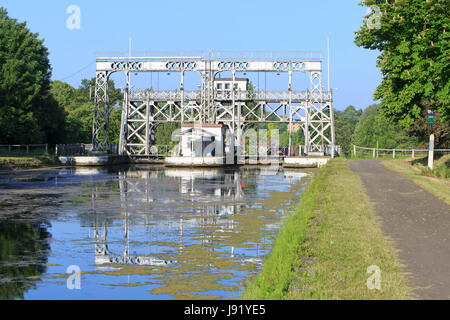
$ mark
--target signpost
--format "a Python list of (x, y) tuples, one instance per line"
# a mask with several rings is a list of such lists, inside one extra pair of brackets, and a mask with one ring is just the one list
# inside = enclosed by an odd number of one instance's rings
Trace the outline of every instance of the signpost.
[(433, 132), (434, 116), (434, 112), (430, 110), (428, 110), (428, 123), (429, 123), (431, 127), (431, 131), (429, 145), (428, 165), (428, 167), (431, 169), (429, 170), (433, 170), (434, 150), (434, 136)]
[(431, 169), (429, 170), (433, 170), (434, 151), (434, 134), (431, 134), (430, 137), (429, 149), (428, 162), (428, 167)]

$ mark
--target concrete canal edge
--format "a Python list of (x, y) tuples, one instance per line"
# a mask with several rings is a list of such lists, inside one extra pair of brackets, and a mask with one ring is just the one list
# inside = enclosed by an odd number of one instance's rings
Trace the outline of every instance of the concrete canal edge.
[(147, 158), (134, 159), (126, 156), (112, 155), (103, 155), (102, 154), (89, 156), (61, 156), (57, 158), (60, 165), (67, 166), (108, 166), (122, 164), (154, 164), (163, 165), (169, 167), (202, 167), (207, 168), (237, 166), (277, 166), (281, 166), (287, 168), (319, 168), (325, 165), (331, 159), (328, 157), (288, 157), (281, 161), (272, 159), (261, 160), (253, 161), (248, 159), (242, 163), (234, 162), (230, 165), (226, 163), (225, 157), (168, 157), (164, 159), (145, 159)]
[(97, 155), (95, 156), (64, 156), (58, 157), (59, 162), (63, 165), (76, 166), (105, 166), (112, 165), (129, 163), (128, 157), (113, 155)]
[[(348, 168), (348, 159), (333, 159), (320, 169), (305, 191), (296, 210), (286, 221), (274, 243), (273, 249), (268, 256), (260, 273), (248, 281), (242, 299), (249, 300), (330, 299), (411, 299), (411, 289), (407, 287), (406, 280), (392, 243), (382, 232), (379, 220), (375, 213), (359, 177)], [(373, 287), (373, 277), (372, 270), (381, 270), (381, 288)]]

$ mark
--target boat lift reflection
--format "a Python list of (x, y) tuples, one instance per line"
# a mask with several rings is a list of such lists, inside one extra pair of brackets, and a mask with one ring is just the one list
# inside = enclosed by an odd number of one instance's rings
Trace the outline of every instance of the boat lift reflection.
[(154, 266), (167, 266), (176, 262), (174, 261), (164, 260), (154, 256), (140, 255), (129, 255), (129, 227), (127, 222), (126, 224), (126, 230), (124, 235), (126, 243), (124, 250), (122, 255), (116, 254), (111, 253), (108, 248), (107, 239), (107, 228), (105, 223), (102, 228), (104, 233), (101, 235), (99, 233), (99, 229), (97, 225), (94, 226), (95, 252), (95, 265), (117, 264), (118, 265), (131, 265)]
[[(188, 227), (216, 223), (216, 218), (232, 215), (239, 211), (240, 205), (236, 203), (244, 196), (243, 187), (241, 180), (241, 176), (239, 172), (226, 173), (222, 170), (213, 170), (209, 169), (191, 170), (170, 169), (163, 171), (126, 171), (118, 173), (118, 178), (120, 190), (120, 200), (124, 229), (123, 233), (124, 243), (123, 254), (112, 253), (108, 246), (108, 230), (106, 219), (101, 220), (101, 215), (94, 214), (95, 265), (102, 265), (112, 264), (123, 265), (169, 266), (177, 261), (162, 259), (152, 255), (130, 255), (130, 223), (147, 225), (158, 222), (152, 220), (152, 215), (146, 214), (137, 216), (131, 214), (137, 212), (143, 204), (162, 204), (168, 207), (180, 201), (180, 195), (184, 202), (190, 201), (191, 205), (182, 210), (186, 213), (193, 213), (198, 217), (194, 219), (171, 219), (170, 224), (177, 224), (179, 232), (179, 248), (183, 249), (183, 229), (187, 223)], [(99, 196), (98, 189), (92, 188), (92, 208), (95, 213), (95, 203)], [(228, 229), (234, 228), (232, 218), (227, 224), (219, 226)], [(194, 205), (200, 201), (207, 204), (200, 206), (201, 214), (198, 218), (199, 207)], [(202, 244), (211, 242), (207, 239), (203, 239)], [(173, 192), (173, 197), (167, 197), (167, 193)], [(161, 179), (162, 174), (169, 179)], [(229, 202), (234, 204), (229, 205), (222, 202)]]
[[(179, 250), (184, 249), (183, 238), (183, 230), (213, 225), (215, 226), (215, 232), (209, 232), (201, 235), (201, 243), (213, 249), (212, 243), (220, 240), (221, 234), (234, 228), (234, 215), (239, 214), (244, 205), (245, 188), (256, 188), (257, 182), (257, 175), (247, 175), (242, 171), (227, 171), (223, 169), (178, 169), (123, 171), (118, 172), (118, 180), (120, 192), (121, 219), (123, 223), (123, 254), (112, 253), (108, 246), (108, 225), (106, 216), (96, 208), (96, 201), (102, 198), (97, 188), (93, 185), (92, 194), (92, 210), (94, 214), (95, 265), (99, 266), (108, 265), (134, 265), (163, 267), (175, 264), (178, 261), (165, 259), (152, 254), (130, 254), (130, 237), (131, 225), (145, 226), (163, 224), (165, 228), (169, 227), (179, 235), (178, 246)], [(230, 258), (237, 259), (243, 263), (262, 264), (262, 256), (251, 257), (235, 254), (235, 247), (231, 246)], [(301, 179), (309, 174), (293, 172), (286, 175), (291, 179)], [(265, 175), (265, 171), (261, 171), (259, 175)]]

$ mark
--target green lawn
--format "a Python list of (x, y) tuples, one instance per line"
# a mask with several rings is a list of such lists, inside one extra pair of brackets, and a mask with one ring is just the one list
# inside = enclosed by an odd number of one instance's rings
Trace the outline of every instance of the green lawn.
[[(390, 242), (382, 233), (376, 217), (358, 176), (349, 170), (345, 159), (334, 159), (321, 169), (303, 195), (300, 203), (294, 214), (287, 220), (280, 234), (277, 238), (273, 249), (266, 261), (261, 272), (250, 281), (243, 298), (248, 300), (257, 299), (267, 300), (302, 299), (409, 299), (411, 290), (405, 285), (405, 279)], [(381, 290), (368, 290), (367, 281), (371, 274), (367, 273), (368, 266), (377, 265), (381, 271)]]

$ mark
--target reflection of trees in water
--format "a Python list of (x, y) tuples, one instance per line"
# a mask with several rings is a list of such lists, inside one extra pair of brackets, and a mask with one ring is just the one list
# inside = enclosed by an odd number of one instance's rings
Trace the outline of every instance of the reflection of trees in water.
[(36, 284), (41, 274), (45, 272), (48, 254), (50, 247), (47, 239), (50, 237), (46, 227), (42, 223), (36, 222), (26, 222), (10, 220), (0, 221), (0, 299), (23, 299), (25, 291), (35, 288)]

